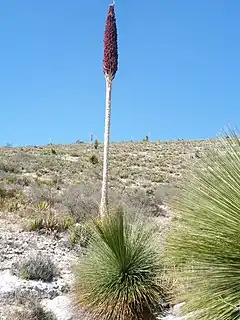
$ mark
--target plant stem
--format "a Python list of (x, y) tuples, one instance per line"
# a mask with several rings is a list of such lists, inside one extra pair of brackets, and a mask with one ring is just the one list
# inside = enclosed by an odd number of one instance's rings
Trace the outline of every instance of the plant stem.
[(110, 128), (111, 112), (111, 104), (112, 82), (112, 78), (107, 75), (105, 76), (106, 82), (106, 101), (105, 122), (104, 144), (103, 166), (103, 173), (102, 188), (102, 192), (100, 208), (100, 216), (102, 217), (107, 214), (108, 210), (108, 172), (109, 158), (108, 160), (109, 152)]

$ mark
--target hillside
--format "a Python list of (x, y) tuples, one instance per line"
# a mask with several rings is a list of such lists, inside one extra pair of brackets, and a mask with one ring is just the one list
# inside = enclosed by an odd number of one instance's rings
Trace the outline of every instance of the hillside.
[[(75, 245), (75, 241), (79, 235), (77, 229), (90, 216), (95, 216), (98, 212), (98, 204), (100, 195), (103, 145), (99, 144), (96, 150), (92, 144), (73, 144), (71, 145), (52, 145), (41, 147), (1, 148), (0, 155), (0, 314), (8, 319), (24, 319), (11, 314), (16, 309), (21, 311), (27, 302), (19, 302), (19, 295), (25, 299), (27, 294), (36, 299), (40, 299), (42, 305), (59, 313), (57, 319), (74, 319), (69, 312), (65, 313), (57, 303), (68, 306), (69, 302), (68, 294), (73, 280), (71, 266), (81, 255), (84, 249), (84, 240), (80, 234), (80, 247)], [(216, 140), (206, 141), (141, 142), (112, 143), (110, 150), (110, 197), (113, 204), (124, 202), (129, 209), (157, 219), (161, 229), (167, 226), (171, 216), (168, 206), (169, 200), (178, 190), (184, 172), (200, 158), (203, 151), (216, 146)], [(50, 257), (57, 267), (61, 275), (54, 278), (52, 283), (44, 283), (32, 280), (21, 279), (17, 271), (19, 262), (39, 252)]]

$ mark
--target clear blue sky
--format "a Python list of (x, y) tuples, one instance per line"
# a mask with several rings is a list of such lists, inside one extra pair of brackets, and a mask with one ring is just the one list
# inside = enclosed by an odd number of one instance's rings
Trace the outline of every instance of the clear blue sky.
[[(119, 71), (114, 81), (112, 109), (112, 140), (140, 140), (150, 132), (152, 140), (181, 139), (196, 139), (213, 137), (228, 123), (238, 124), (240, 117), (240, 0), (116, 0), (116, 11), (119, 35)], [(0, 2), (0, 105), (1, 111), (0, 146), (8, 142), (14, 145), (39, 144), (48, 144), (51, 138), (53, 143), (70, 143), (78, 140), (89, 140), (89, 133), (94, 132), (102, 141), (104, 128), (105, 98), (105, 84), (102, 69), (103, 35), (109, 0), (9, 0)]]

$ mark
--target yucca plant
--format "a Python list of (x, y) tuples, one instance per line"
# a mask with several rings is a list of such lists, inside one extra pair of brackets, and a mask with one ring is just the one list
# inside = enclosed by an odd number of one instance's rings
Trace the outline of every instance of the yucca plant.
[(87, 254), (76, 268), (76, 277), (77, 281), (75, 291), (75, 296), (79, 305), (86, 308), (92, 314), (94, 319), (103, 320), (112, 319), (116, 320), (149, 319), (154, 319), (154, 312), (156, 307), (160, 306), (165, 296), (165, 287), (162, 280), (163, 266), (157, 243), (157, 233), (156, 228), (146, 226), (141, 223), (132, 224), (120, 210), (118, 212), (109, 214), (104, 217), (94, 222)]
[(103, 165), (102, 195), (101, 197), (100, 212), (101, 217), (107, 213), (108, 201), (108, 161), (109, 149), (110, 131), (111, 107), (112, 83), (118, 68), (118, 52), (117, 29), (115, 11), (115, 6), (114, 2), (110, 5), (107, 17), (104, 36), (104, 48), (103, 69), (105, 77), (106, 83), (106, 98), (105, 121), (104, 146)]
[(240, 141), (235, 131), (230, 130), (228, 137), (224, 132), (211, 150), (207, 152), (203, 158), (198, 160), (197, 169), (192, 170), (184, 184), (184, 189), (175, 202), (176, 216), (172, 223), (171, 230), (168, 238), (166, 250), (168, 256), (178, 268), (177, 275), (183, 285), (184, 290), (180, 290), (178, 299), (185, 302), (182, 314), (188, 314), (191, 319), (206, 320), (219, 320), (240, 319), (240, 314), (237, 308), (240, 303), (240, 234), (239, 230), (240, 224)]

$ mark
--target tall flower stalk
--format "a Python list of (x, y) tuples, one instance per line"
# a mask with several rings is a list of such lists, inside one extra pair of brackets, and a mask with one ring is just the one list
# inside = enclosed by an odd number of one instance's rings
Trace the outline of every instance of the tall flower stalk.
[(105, 77), (106, 83), (106, 100), (105, 123), (104, 144), (103, 167), (102, 194), (101, 198), (100, 211), (100, 216), (104, 216), (108, 210), (108, 175), (109, 153), (110, 130), (111, 114), (111, 105), (112, 83), (118, 68), (118, 52), (117, 33), (117, 29), (115, 13), (115, 3), (113, 2), (109, 7), (105, 28), (104, 39), (104, 48), (103, 69)]

